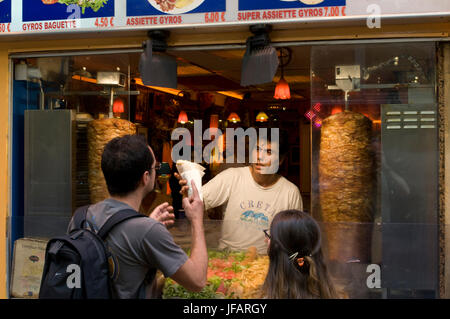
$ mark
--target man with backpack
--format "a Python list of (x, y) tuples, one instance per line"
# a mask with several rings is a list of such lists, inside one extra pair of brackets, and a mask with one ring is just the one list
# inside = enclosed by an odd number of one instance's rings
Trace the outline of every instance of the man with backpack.
[[(192, 238), (191, 253), (189, 257), (174, 241), (165, 224), (173, 223), (173, 208), (166, 203), (159, 206), (147, 217), (137, 213), (145, 196), (154, 189), (157, 164), (152, 150), (140, 135), (127, 135), (110, 141), (105, 147), (102, 156), (102, 169), (111, 198), (76, 211), (69, 226), (69, 235), (52, 240), (47, 247), (46, 263), (41, 286), (42, 298), (49, 298), (62, 289), (53, 287), (55, 278), (63, 272), (57, 270), (57, 264), (61, 262), (61, 257), (51, 259), (52, 250), (54, 256), (63, 254), (64, 249), (71, 250), (80, 246), (80, 239), (93, 237), (92, 233), (104, 239), (106, 251), (112, 253), (108, 259), (110, 279), (110, 295), (95, 291), (95, 287), (89, 288), (99, 277), (92, 268), (95, 261), (86, 262), (80, 261), (83, 275), (80, 291), (78, 298), (111, 298), (130, 299), (159, 297), (152, 295), (152, 287), (155, 283), (156, 271), (160, 270), (165, 276), (171, 278), (189, 290), (198, 292), (205, 286), (208, 261), (203, 225), (203, 204), (196, 189), (192, 198), (183, 197), (183, 205), (186, 216), (191, 223)], [(70, 284), (70, 277), (62, 277)], [(68, 298), (74, 298), (72, 289)], [(78, 251), (83, 259), (82, 247)], [(90, 232), (82, 230), (87, 226)], [(90, 257), (87, 252), (85, 260)], [(103, 284), (98, 282), (97, 287)]]

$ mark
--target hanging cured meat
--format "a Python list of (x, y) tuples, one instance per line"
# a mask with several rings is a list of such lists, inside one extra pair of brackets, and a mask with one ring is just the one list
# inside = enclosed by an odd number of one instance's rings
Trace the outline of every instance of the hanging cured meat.
[(331, 259), (346, 260), (354, 258), (366, 259), (369, 249), (368, 241), (371, 235), (367, 233), (367, 223), (372, 223), (373, 209), (373, 196), (375, 178), (374, 171), (374, 159), (371, 144), (372, 122), (362, 114), (347, 111), (332, 115), (323, 121), (321, 133), (319, 164), (319, 197), (321, 212), (321, 219), (325, 222), (326, 234), (328, 238), (329, 253)]
[(103, 200), (109, 197), (105, 180), (101, 168), (101, 159), (104, 146), (111, 140), (117, 137), (136, 134), (136, 126), (127, 120), (112, 118), (91, 121), (88, 126), (88, 152), (89, 170), (88, 177), (91, 203), (93, 204)]

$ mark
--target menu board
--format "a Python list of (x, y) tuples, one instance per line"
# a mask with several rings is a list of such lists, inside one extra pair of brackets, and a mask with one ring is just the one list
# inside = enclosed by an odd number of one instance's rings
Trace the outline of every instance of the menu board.
[(215, 22), (225, 22), (226, 0), (128, 0), (126, 4), (126, 12), (127, 16), (126, 25), (131, 26), (161, 25), (192, 24), (197, 24)]
[(370, 7), (377, 6), (382, 16), (389, 15), (401, 16), (422, 14), (438, 16), (450, 15), (450, 1), (432, 0), (379, 0), (375, 1), (367, 0), (13, 0), (0, 0), (0, 36), (7, 34), (44, 33), (110, 30), (129, 30), (159, 28), (170, 28), (180, 25), (200, 27), (216, 24), (224, 25), (231, 24), (277, 23), (289, 20), (295, 22), (315, 22), (322, 19), (331, 20), (345, 19), (349, 17), (359, 17), (362, 26), (366, 25), (365, 18), (370, 15)]

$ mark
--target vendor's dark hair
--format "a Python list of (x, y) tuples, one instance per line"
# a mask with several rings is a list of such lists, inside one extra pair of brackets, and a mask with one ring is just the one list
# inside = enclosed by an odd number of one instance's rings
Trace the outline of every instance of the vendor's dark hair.
[[(263, 292), (266, 297), (272, 299), (323, 299), (338, 298), (335, 289), (328, 272), (321, 249), (321, 238), (320, 229), (316, 221), (307, 213), (297, 210), (287, 210), (279, 213), (275, 216), (271, 224), (270, 231), (270, 244), (268, 253), (270, 262), (268, 273), (263, 286)], [(303, 258), (303, 264), (300, 266), (298, 262), (298, 258)], [(289, 258), (294, 255), (296, 258)]]
[(144, 173), (150, 170), (154, 160), (149, 149), (144, 137), (139, 135), (128, 135), (115, 138), (106, 144), (103, 151), (101, 165), (103, 174), (105, 178), (108, 190), (111, 195), (122, 196), (126, 195), (137, 189), (140, 181)]

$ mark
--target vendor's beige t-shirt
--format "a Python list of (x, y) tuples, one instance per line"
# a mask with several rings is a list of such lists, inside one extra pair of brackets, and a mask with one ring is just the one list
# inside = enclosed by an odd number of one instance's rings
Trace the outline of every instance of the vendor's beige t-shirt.
[(250, 171), (250, 166), (237, 168), (230, 168), (222, 172), (202, 187), (204, 202), (206, 210), (223, 205), (224, 209), (224, 214), (221, 238), (219, 242), (219, 249), (229, 248), (233, 250), (244, 250), (252, 246), (256, 247), (259, 253), (266, 253), (267, 247), (263, 230), (268, 229), (275, 214), (281, 211), (289, 209), (303, 209), (302, 199), (298, 188), (284, 177), (280, 177), (278, 181), (273, 185), (269, 187), (263, 187), (256, 183), (253, 178)]

